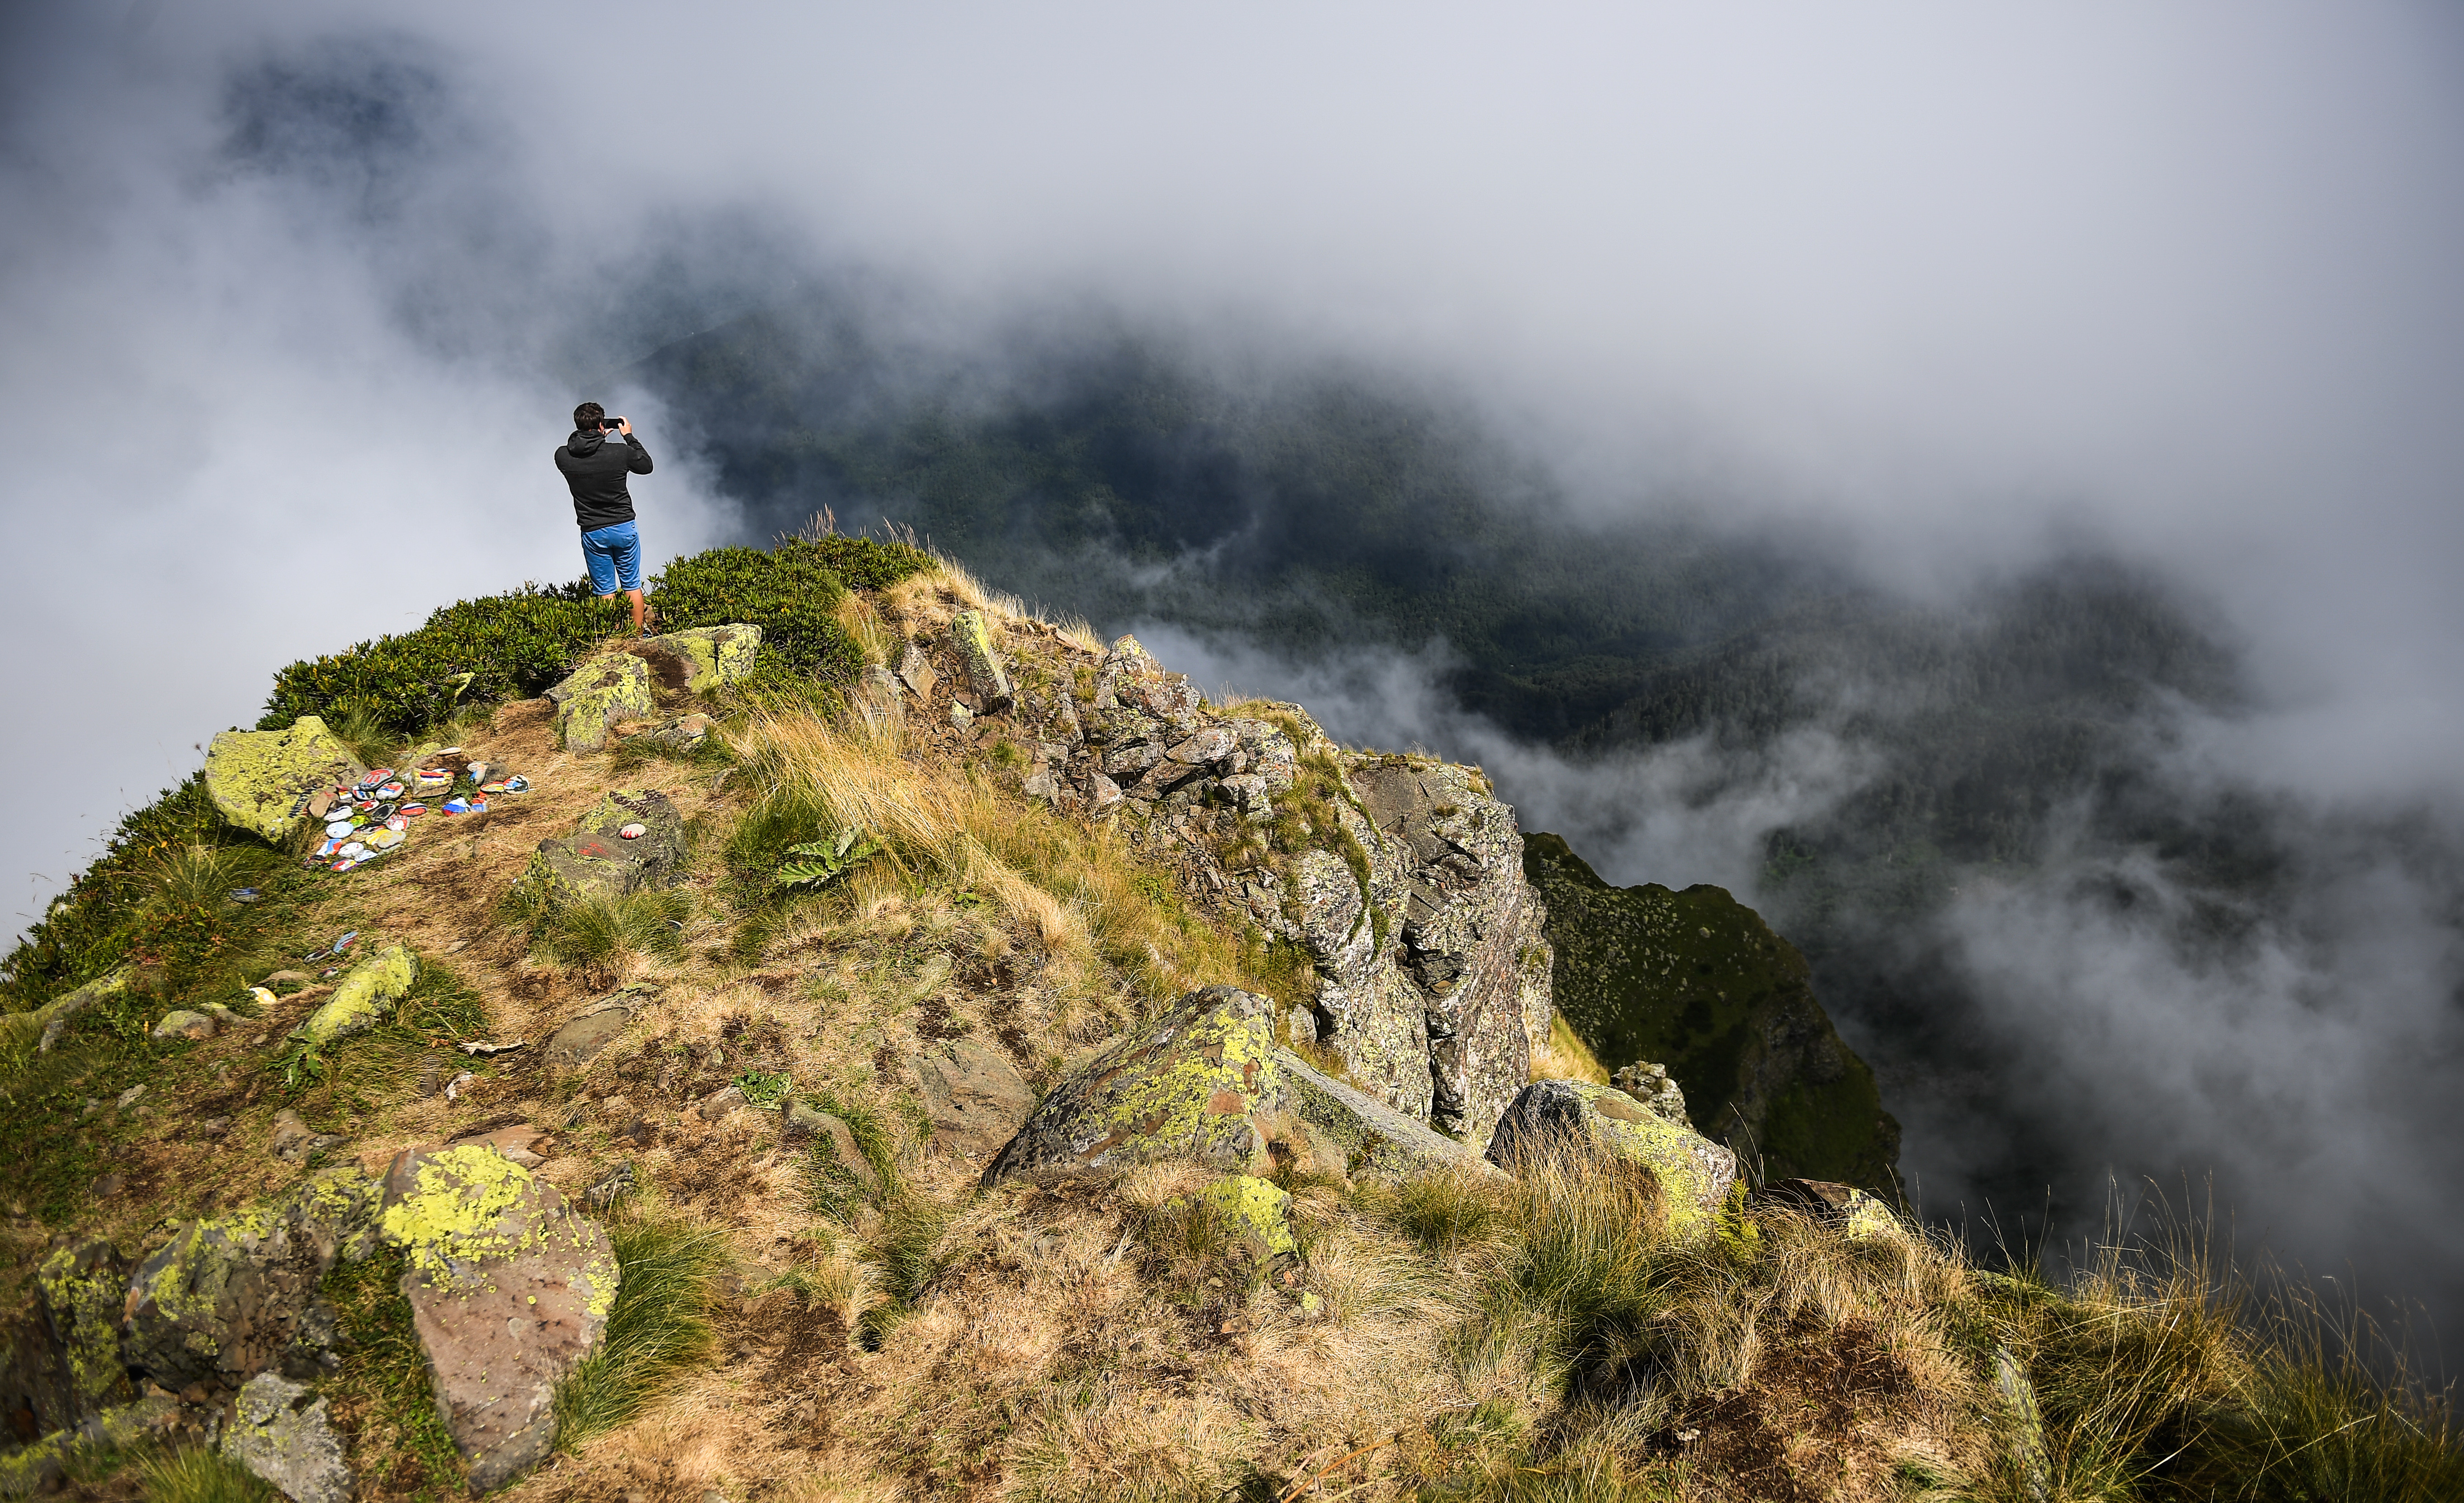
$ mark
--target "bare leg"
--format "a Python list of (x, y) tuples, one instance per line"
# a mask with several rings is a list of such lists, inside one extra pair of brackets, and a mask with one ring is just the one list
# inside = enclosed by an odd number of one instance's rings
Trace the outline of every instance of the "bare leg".
[[(646, 613), (646, 607), (643, 591), (638, 590), (625, 592), (626, 598), (630, 603), (633, 630), (638, 634), (643, 630)], [(597, 596), (600, 601), (611, 601), (617, 598), (613, 593)]]

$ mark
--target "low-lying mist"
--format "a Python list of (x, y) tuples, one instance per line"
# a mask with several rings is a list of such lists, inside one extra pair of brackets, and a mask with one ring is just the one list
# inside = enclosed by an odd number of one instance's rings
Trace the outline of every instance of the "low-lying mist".
[(0, 745), (0, 864), (36, 912), (122, 813), (190, 772), (212, 730), (252, 722), (280, 664), (413, 624), (440, 603), (581, 571), (550, 453), (585, 397), (628, 412), (659, 462), (635, 490), (653, 559), (789, 529), (816, 511), (913, 524), (1002, 587), (1140, 634), (1204, 683), (1304, 701), (1343, 737), (1481, 761), (1533, 828), (1556, 829), (1612, 881), (1727, 885), (1806, 948), (1840, 1027), (1878, 1067), (1927, 1213), (2065, 1238), (2098, 1230), (2109, 1185), (2225, 1207), (2237, 1240), (2385, 1296), (2464, 1313), (2454, 1097), (2464, 904), (2464, 594), (2463, 425), (2464, 116), (2452, 7), (2086, 6), (1960, 12), (1894, 5), (1786, 16), (1699, 9), (972, 11), (601, 7), (587, 18), (448, 2), (417, 11), (242, 0), (180, 7), (11, 8), (0, 19), (0, 400), (11, 426), (0, 602), (29, 730)]

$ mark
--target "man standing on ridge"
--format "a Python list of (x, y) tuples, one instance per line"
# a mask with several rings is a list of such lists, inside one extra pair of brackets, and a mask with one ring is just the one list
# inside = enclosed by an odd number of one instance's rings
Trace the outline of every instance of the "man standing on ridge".
[[(575, 433), (555, 451), (554, 462), (569, 485), (588, 572), (599, 599), (611, 600), (621, 588), (630, 600), (634, 633), (642, 633), (646, 617), (639, 540), (627, 475), (651, 473), (653, 462), (625, 418), (607, 419), (600, 403), (584, 402), (574, 410)], [(606, 444), (609, 430), (622, 435), (622, 448)]]

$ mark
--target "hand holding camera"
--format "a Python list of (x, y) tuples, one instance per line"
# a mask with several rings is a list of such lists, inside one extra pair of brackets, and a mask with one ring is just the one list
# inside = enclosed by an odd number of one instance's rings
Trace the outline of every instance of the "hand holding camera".
[(600, 425), (603, 430), (615, 430), (629, 436), (630, 430), (628, 419), (619, 416), (609, 416), (602, 419)]

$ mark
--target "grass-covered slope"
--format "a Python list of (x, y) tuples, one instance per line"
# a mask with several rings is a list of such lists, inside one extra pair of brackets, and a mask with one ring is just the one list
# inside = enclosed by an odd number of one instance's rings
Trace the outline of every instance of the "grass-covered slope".
[[(1294, 974), (1187, 861), (1186, 817), (1088, 817), (1035, 798), (1017, 712), (957, 717), (951, 674), (926, 695), (851, 692), (826, 653), (700, 702), (717, 728), (697, 747), (635, 736), (584, 755), (559, 751), (540, 702), (470, 703), (398, 735), (363, 726), (366, 752), (390, 765), (440, 739), (526, 773), (532, 789), (347, 874), (315, 873), (216, 822), (191, 784), (136, 817), (15, 957), (0, 1003), (0, 1334), (29, 1331), (34, 1272), (55, 1250), (103, 1244), (123, 1270), (163, 1246), (185, 1218), (228, 1215), (339, 1166), (379, 1171), (406, 1145), (513, 1133), (543, 1180), (606, 1226), (624, 1273), (604, 1349), (560, 1390), (558, 1454), (501, 1494), (527, 1503), (719, 1497), (777, 1503), (850, 1499), (1969, 1499), (1989, 1503), (2454, 1498), (2464, 1476), (2449, 1409), (2305, 1311), (2248, 1303), (2246, 1284), (2193, 1258), (2119, 1252), (2068, 1287), (1995, 1272), (1906, 1223), (1835, 1225), (1770, 1201), (1732, 1205), (1716, 1238), (1671, 1237), (1652, 1181), (1602, 1162), (1536, 1162), (1522, 1178), (1446, 1171), (1389, 1182), (1287, 1150), (1255, 1168), (1289, 1196), (1290, 1251), (1261, 1252), (1211, 1208), (1218, 1171), (1172, 1162), (1054, 1182), (981, 1183), (994, 1144), (953, 1109), (969, 1078), (1009, 1074), (1023, 1104), (1192, 988), (1220, 981), (1280, 995)], [(344, 1438), (360, 1503), (467, 1496), (466, 1473), (437, 1413), (397, 1254), (381, 1252), (324, 1276), (341, 1345), (313, 1383)], [(1076, 694), (1095, 643), (1026, 616), (953, 567), (884, 562), (773, 610), (877, 666), (979, 609), (1023, 695)], [(617, 900), (522, 900), (528, 857), (618, 789), (663, 789), (685, 832), (673, 885)], [(70, 1498), (190, 1503), (267, 1495), (204, 1446), (224, 1388), (176, 1394), (178, 1422), (131, 1447), (75, 1447), (59, 1485)], [(328, 993), (330, 961), (303, 959), (345, 930), (418, 955), (421, 979), (377, 1024), (302, 1071), (283, 1035)], [(39, 1055), (21, 1024), (69, 987), (126, 968), (132, 981)], [(831, 881), (781, 883), (795, 854), (855, 829), (879, 847)], [(204, 1040), (153, 1038), (164, 1012), (221, 1001), (234, 1017)], [(778, 580), (779, 565), (721, 556), (724, 579)], [(543, 1046), (598, 1018), (588, 1057)], [(397, 688), (430, 671), (425, 647), (398, 656)], [(287, 1131), (323, 1145), (289, 1159), (272, 1151)], [(822, 1112), (839, 1132), (790, 1131)]]
[(1664, 1064), (1683, 1089), (1697, 1129), (1730, 1145), (1771, 1178), (1797, 1176), (1846, 1183), (1895, 1196), (1899, 1125), (1882, 1107), (1871, 1070), (1841, 1040), (1814, 994), (1807, 964), (1795, 948), (1723, 888), (1700, 884), (1679, 892), (1655, 883), (1620, 889), (1604, 882), (1557, 836), (1542, 833), (1525, 839), (1525, 869), (1548, 906), (1554, 1004), (1594, 1056), (1611, 1070), (1639, 1060)]

